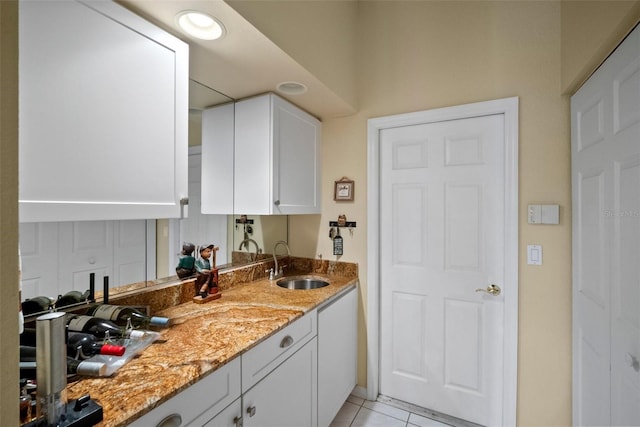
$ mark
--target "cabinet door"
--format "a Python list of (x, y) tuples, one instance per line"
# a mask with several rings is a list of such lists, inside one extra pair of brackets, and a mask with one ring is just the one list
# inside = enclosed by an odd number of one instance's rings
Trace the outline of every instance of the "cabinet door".
[(242, 355), (242, 388), (243, 392), (249, 389), (256, 383), (271, 372), (286, 359), (300, 348), (308, 341), (317, 335), (317, 312), (313, 310), (283, 329), (275, 333), (252, 349)]
[(321, 133), (319, 121), (291, 104), (273, 95), (273, 129), (274, 151), (273, 155), (274, 163), (273, 187), (274, 213), (287, 214), (303, 214), (320, 213), (321, 170), (320, 157), (320, 149)]
[(201, 213), (206, 214), (233, 214), (234, 184), (234, 103), (227, 104), (206, 109), (202, 113), (202, 162), (201, 181), (203, 190), (201, 194)]
[(312, 116), (273, 94), (269, 94), (237, 102), (235, 108), (234, 209), (235, 214), (258, 214), (263, 215), (320, 213), (321, 168), (320, 159), (321, 123)]
[[(163, 425), (174, 425), (183, 426), (190, 425), (199, 426), (203, 425), (240, 397), (240, 359), (237, 358), (202, 379), (130, 424), (133, 427), (149, 427)], [(173, 419), (177, 424), (162, 424), (162, 420)]]
[(315, 337), (251, 389), (243, 395), (243, 411), (244, 427), (315, 427), (317, 423), (317, 341)]
[(181, 213), (180, 199), (187, 196), (188, 74), (188, 45), (113, 2), (25, 1), (19, 3), (20, 75), (20, 133), (19, 137), (20, 221), (26, 222), (133, 219), (179, 217)]
[(318, 312), (318, 427), (324, 427), (329, 426), (356, 384), (357, 352), (357, 290), (353, 289), (336, 301)]
[[(242, 427), (242, 411), (241, 398), (239, 398), (209, 421), (202, 427)], [(196, 422), (189, 424), (195, 427), (201, 425)]]
[(264, 215), (272, 214), (274, 201), (271, 188), (273, 163), (272, 154), (270, 99), (269, 95), (265, 95), (240, 101), (235, 104), (234, 177), (234, 213), (239, 214)]

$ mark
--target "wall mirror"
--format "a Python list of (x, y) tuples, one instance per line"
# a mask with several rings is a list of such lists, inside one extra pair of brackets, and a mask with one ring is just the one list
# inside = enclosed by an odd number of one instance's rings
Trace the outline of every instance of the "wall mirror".
[[(199, 193), (201, 188), (199, 181), (191, 188), (191, 170), (198, 167), (190, 164), (190, 213), (186, 220), (159, 220), (97, 221), (20, 224), (20, 245), (22, 256), (22, 300), (31, 299), (38, 296), (46, 296), (54, 299), (70, 291), (87, 291), (91, 273), (95, 273), (95, 291), (102, 292), (105, 286), (104, 277), (108, 277), (109, 294), (163, 284), (176, 280), (175, 269), (183, 240), (190, 241), (197, 245), (211, 243), (220, 247), (218, 267), (223, 269), (245, 265), (271, 256), (273, 245), (279, 240), (288, 241), (288, 216), (246, 216), (240, 213), (222, 216), (199, 214)], [(234, 101), (228, 97), (191, 79), (190, 85), (189, 138), (190, 151), (196, 159), (201, 140), (201, 113), (204, 108)]]
[[(177, 264), (177, 258), (183, 242), (187, 241), (198, 245), (210, 243), (220, 247), (216, 257), (217, 266), (222, 269), (244, 265), (271, 256), (272, 249), (278, 240), (288, 240), (288, 216), (269, 216), (245, 215), (241, 212), (234, 212), (234, 215), (204, 215), (200, 213), (200, 193), (216, 183), (200, 183), (200, 174), (199, 151), (201, 144), (202, 111), (207, 108), (234, 101), (215, 90), (192, 79), (190, 85), (189, 137), (190, 153), (189, 179), (190, 189), (189, 217), (182, 220), (170, 220), (169, 257), (173, 256), (173, 262)], [(195, 184), (192, 192), (191, 183)]]

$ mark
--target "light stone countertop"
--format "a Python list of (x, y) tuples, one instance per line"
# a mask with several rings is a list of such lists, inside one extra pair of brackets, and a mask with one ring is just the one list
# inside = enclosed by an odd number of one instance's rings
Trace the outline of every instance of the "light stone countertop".
[(104, 419), (98, 426), (107, 427), (124, 426), (136, 419), (253, 347), (260, 342), (306, 313), (330, 301), (337, 296), (358, 285), (356, 265), (356, 274), (342, 275), (314, 273), (310, 275), (329, 281), (330, 285), (315, 290), (291, 290), (278, 287), (274, 281), (262, 280), (236, 285), (223, 291), (221, 298), (204, 304), (187, 302), (153, 313), (171, 318), (172, 327), (162, 331), (160, 339), (117, 371), (113, 376), (106, 378), (85, 378), (67, 385), (67, 399), (71, 401), (87, 394), (103, 407)]

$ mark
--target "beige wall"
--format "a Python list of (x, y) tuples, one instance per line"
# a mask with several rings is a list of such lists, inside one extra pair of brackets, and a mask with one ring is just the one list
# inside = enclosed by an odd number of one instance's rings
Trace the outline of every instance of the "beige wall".
[(17, 402), (18, 380), (18, 309), (19, 305), (17, 256), (18, 240), (18, 90), (17, 1), (0, 1), (0, 55), (2, 59), (0, 67), (0, 234), (1, 238), (0, 255), (0, 310), (0, 382), (3, 386), (0, 392), (0, 414), (2, 418), (0, 424), (10, 426), (18, 425), (18, 407)]
[[(349, 105), (357, 109), (356, 62), (357, 55), (356, 42), (358, 1), (280, 1), (248, 0), (225, 0), (228, 4), (249, 21), (261, 32), (268, 36), (272, 42), (295, 59), (300, 64), (330, 88)], [(293, 32), (296, 36), (290, 37)]]
[[(359, 263), (361, 283), (359, 363), (358, 384), (366, 387), (366, 323), (367, 215), (366, 185), (367, 173), (366, 120), (373, 117), (512, 96), (520, 98), (520, 177), (519, 290), (520, 294), (517, 421), (522, 426), (571, 425), (571, 202), (569, 102), (563, 93), (587, 76), (627, 32), (638, 15), (636, 6), (627, 2), (590, 2), (586, 9), (573, 2), (359, 2), (358, 83), (360, 111), (357, 115), (325, 121), (323, 131), (323, 213), (321, 217), (293, 217), (291, 223), (292, 247), (333, 259), (327, 224), (341, 213), (359, 224), (353, 236), (345, 235), (343, 260)], [(561, 207), (561, 224), (553, 226), (534, 226), (526, 224), (525, 205), (539, 202), (558, 203)], [(355, 202), (347, 204), (333, 203), (333, 181), (344, 175), (356, 180)], [(544, 250), (544, 266), (526, 265), (526, 244), (541, 244)], [(314, 229), (317, 242), (313, 248)]]
[(634, 0), (628, 0), (618, 1), (562, 1), (562, 92), (571, 95), (597, 67), (608, 54), (619, 44), (638, 21), (640, 14), (640, 1)]
[[(560, 4), (552, 2), (406, 2), (367, 2), (362, 5), (360, 116), (342, 124), (347, 131), (360, 133), (352, 142), (360, 147), (360, 161), (354, 159), (353, 164), (363, 169), (366, 152), (365, 118), (514, 96), (520, 98), (520, 186), (520, 254), (526, 253), (526, 243), (543, 245), (545, 264), (532, 268), (520, 255), (520, 294), (518, 378), (518, 424), (523, 425), (571, 425), (571, 339), (570, 318), (571, 296), (570, 265), (570, 195), (568, 113), (566, 101), (560, 95)], [(553, 202), (562, 206), (561, 226), (528, 226), (524, 215), (526, 204), (535, 202)], [(338, 154), (334, 151), (327, 155), (332, 159)]]

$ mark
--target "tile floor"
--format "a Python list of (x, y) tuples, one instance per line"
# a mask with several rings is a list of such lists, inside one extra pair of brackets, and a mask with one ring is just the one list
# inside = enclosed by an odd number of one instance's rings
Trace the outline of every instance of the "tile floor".
[[(470, 424), (464, 422), (460, 423), (453, 421), (443, 422), (423, 416), (429, 411), (424, 410), (414, 409), (408, 405), (396, 404), (389, 404), (395, 402), (373, 401), (367, 400), (351, 395), (344, 404), (329, 427), (410, 427), (414, 426), (425, 427), (433, 427), (466, 426)], [(423, 415), (417, 413), (422, 411)], [(403, 405), (407, 409), (402, 409)]]

